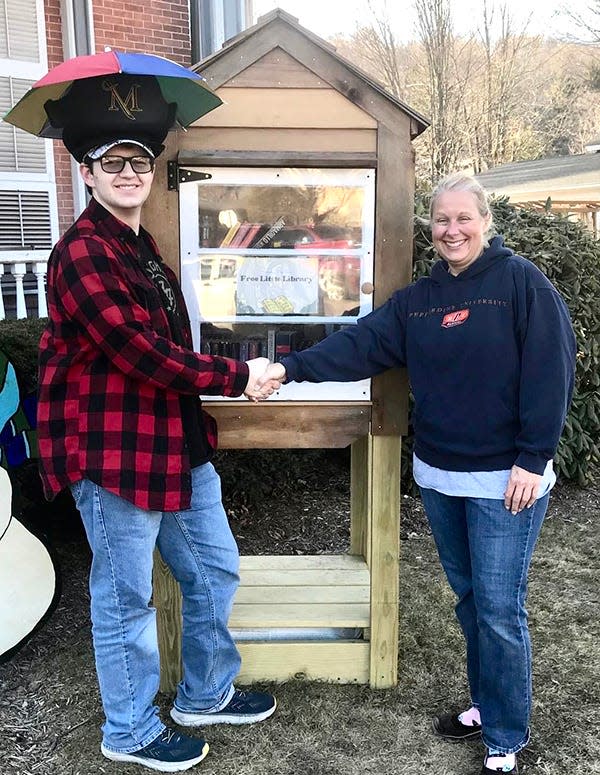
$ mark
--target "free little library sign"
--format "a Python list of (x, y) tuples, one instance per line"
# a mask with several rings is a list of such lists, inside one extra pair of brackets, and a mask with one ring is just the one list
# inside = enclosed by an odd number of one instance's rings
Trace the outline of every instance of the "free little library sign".
[(319, 263), (317, 257), (267, 257), (253, 256), (245, 258), (238, 270), (236, 296), (236, 313), (242, 315), (267, 315), (288, 314), (319, 315)]

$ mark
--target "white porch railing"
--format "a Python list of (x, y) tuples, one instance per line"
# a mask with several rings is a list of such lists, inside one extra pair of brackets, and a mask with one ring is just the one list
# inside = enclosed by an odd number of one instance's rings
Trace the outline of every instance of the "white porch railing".
[[(4, 256), (0, 258), (0, 319), (5, 319), (8, 311), (10, 317), (25, 318), (29, 316), (41, 318), (47, 316), (47, 309), (45, 285), (48, 251), (30, 250), (32, 251), (21, 251), (11, 256)], [(7, 275), (12, 275), (14, 279), (14, 285), (3, 279)], [(26, 298), (30, 298), (29, 305)]]

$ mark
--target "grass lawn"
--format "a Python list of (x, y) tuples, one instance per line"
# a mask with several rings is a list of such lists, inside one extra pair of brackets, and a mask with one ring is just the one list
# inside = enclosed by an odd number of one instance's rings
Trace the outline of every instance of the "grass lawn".
[[(429, 729), (432, 714), (460, 706), (467, 701), (462, 639), (454, 622), (452, 596), (444, 581), (430, 536), (422, 532), (402, 541), (399, 682), (394, 689), (374, 691), (365, 686), (294, 682), (274, 687), (280, 705), (274, 718), (262, 724), (248, 727), (212, 727), (206, 732), (211, 748), (208, 758), (192, 771), (208, 775), (420, 775), (479, 775), (483, 750), (479, 743), (452, 745), (434, 738)], [(531, 575), (529, 606), (534, 652), (534, 703), (531, 744), (520, 757), (520, 772), (532, 775), (591, 775), (600, 771), (600, 634), (599, 610), (600, 564), (599, 543), (600, 489), (561, 488), (551, 505), (536, 554)], [(81, 538), (59, 547), (65, 571), (63, 602), (48, 624), (12, 661), (0, 667), (0, 775), (117, 775), (139, 775), (150, 770), (106, 761), (99, 753), (101, 714), (97, 692), (86, 607), (87, 552)], [(159, 696), (166, 717), (171, 698)]]

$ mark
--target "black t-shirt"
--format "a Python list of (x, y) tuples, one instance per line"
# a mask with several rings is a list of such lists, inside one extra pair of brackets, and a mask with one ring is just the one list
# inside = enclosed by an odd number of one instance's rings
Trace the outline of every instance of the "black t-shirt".
[[(164, 271), (162, 264), (144, 238), (140, 235), (139, 240), (140, 265), (145, 274), (153, 283), (159, 292), (168, 318), (172, 341), (181, 346), (186, 346), (183, 334), (183, 326), (181, 314), (176, 298), (169, 280)], [(208, 442), (202, 415), (200, 402), (197, 396), (181, 394), (180, 399), (181, 412), (184, 434), (190, 457), (190, 463), (193, 468), (209, 461), (213, 451)]]

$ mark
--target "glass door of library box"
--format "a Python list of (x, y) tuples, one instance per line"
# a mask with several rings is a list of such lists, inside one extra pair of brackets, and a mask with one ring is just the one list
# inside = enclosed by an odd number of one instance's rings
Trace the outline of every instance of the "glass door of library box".
[[(357, 320), (372, 310), (374, 231), (375, 173), (374, 169), (335, 169), (203, 167), (192, 171), (201, 172), (203, 179), (180, 183), (181, 281), (191, 319), (196, 351), (246, 360), (260, 355), (276, 361), (291, 351), (303, 350), (343, 327), (355, 325)], [(352, 383), (284, 384), (274, 400), (312, 401), (370, 401), (370, 379)]]

